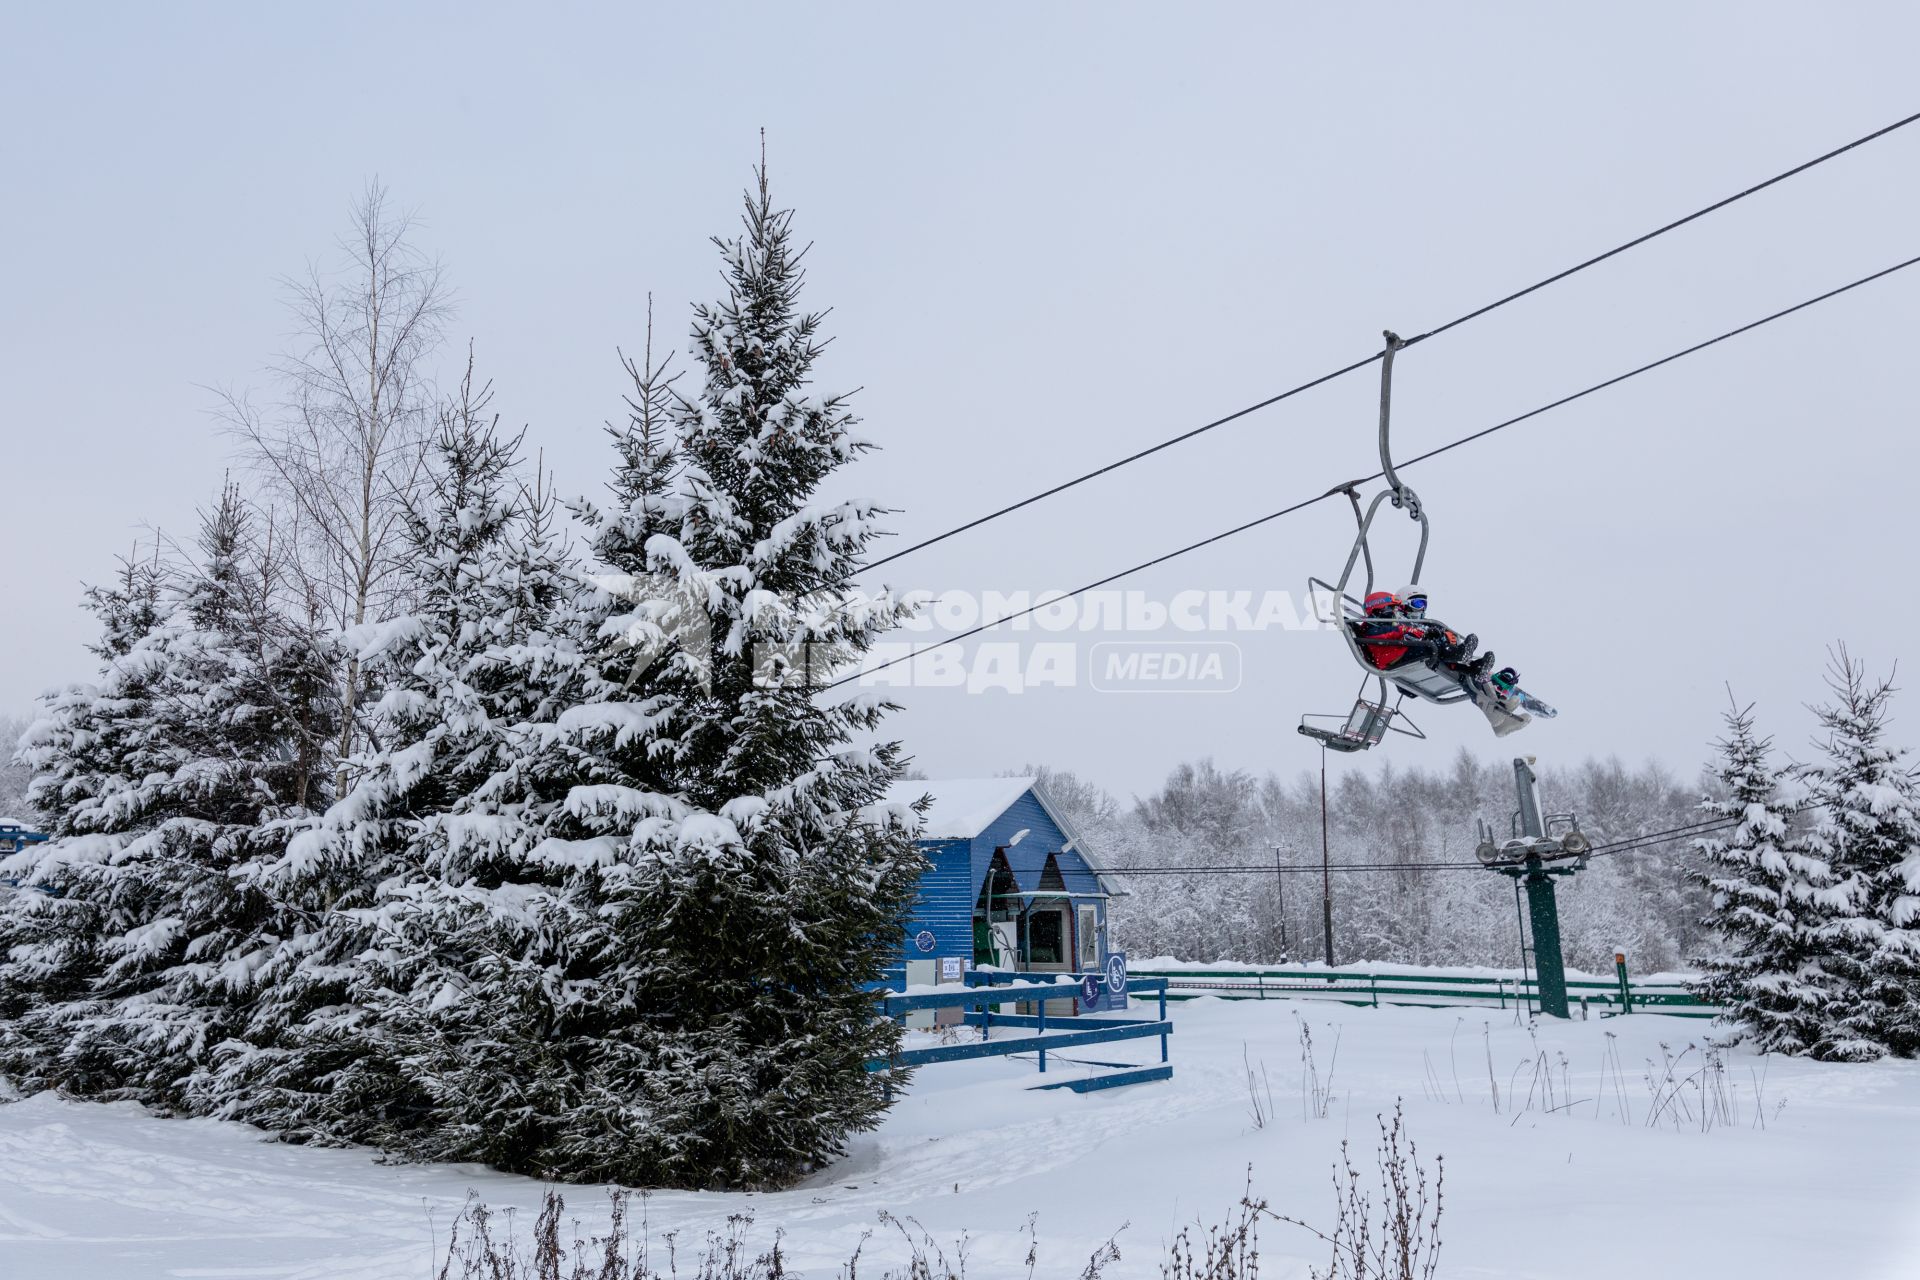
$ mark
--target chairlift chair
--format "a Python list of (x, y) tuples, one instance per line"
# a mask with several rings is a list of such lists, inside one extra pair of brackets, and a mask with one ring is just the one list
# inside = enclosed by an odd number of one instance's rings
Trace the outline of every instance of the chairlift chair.
[[(1382, 360), (1379, 432), (1381, 474), (1389, 484), (1362, 509), (1357, 480), (1331, 490), (1349, 497), (1358, 530), (1339, 578), (1334, 583), (1310, 576), (1308, 593), (1315, 619), (1338, 629), (1355, 661), (1377, 687), (1377, 697), (1369, 699), (1366, 681), (1344, 723), (1333, 729), (1312, 726), (1307, 721), (1337, 717), (1314, 714), (1303, 716), (1299, 732), (1336, 751), (1362, 751), (1380, 743), (1389, 730), (1423, 738), (1417, 727), (1402, 729), (1392, 723), (1395, 718), (1406, 719), (1399, 707), (1408, 698), (1443, 705), (1469, 700), (1470, 695), (1454, 675), (1419, 662), (1385, 672), (1370, 662), (1359, 640), (1358, 627), (1366, 621), (1363, 598), (1374, 590), (1375, 566), (1368, 535), (1384, 502), (1404, 510), (1420, 527), (1419, 542), (1409, 582), (1418, 584), (1430, 535), (1430, 522), (1417, 494), (1399, 478), (1392, 463), (1390, 445), (1390, 399), (1393, 356), (1406, 342), (1387, 330)], [(1357, 596), (1348, 589), (1363, 565), (1364, 581)], [(1388, 708), (1388, 685), (1400, 694), (1400, 702)]]

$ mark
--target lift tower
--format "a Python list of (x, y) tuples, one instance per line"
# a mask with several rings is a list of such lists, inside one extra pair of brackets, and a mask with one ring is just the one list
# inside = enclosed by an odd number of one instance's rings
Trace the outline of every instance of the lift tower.
[(1511, 878), (1525, 888), (1536, 969), (1539, 1007), (1543, 1013), (1564, 1019), (1570, 1016), (1567, 996), (1554, 879), (1584, 869), (1591, 845), (1572, 814), (1542, 814), (1532, 756), (1513, 760), (1518, 808), (1510, 818), (1510, 837), (1497, 843), (1483, 821), (1475, 854), (1483, 865)]

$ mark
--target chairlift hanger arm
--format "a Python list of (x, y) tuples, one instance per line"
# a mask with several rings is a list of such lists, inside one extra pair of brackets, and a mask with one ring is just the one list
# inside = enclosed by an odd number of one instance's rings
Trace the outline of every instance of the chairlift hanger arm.
[[(1393, 466), (1390, 444), (1390, 411), (1392, 371), (1395, 353), (1408, 344), (1390, 329), (1382, 332), (1385, 344), (1382, 356), (1382, 370), (1379, 417), (1379, 449), (1382, 473), (1391, 489), (1395, 507), (1405, 507), (1414, 518), (1421, 519), (1421, 507), (1417, 495), (1400, 480)], [(1413, 581), (1419, 580), (1417, 566)]]
[(1361, 595), (1364, 601), (1364, 595), (1371, 592), (1375, 574), (1371, 550), (1364, 537), (1367, 521), (1363, 516), (1362, 508), (1356, 485), (1351, 482), (1345, 490), (1353, 509), (1357, 528), (1362, 535), (1359, 543), (1361, 552), (1364, 557), (1366, 573), (1366, 591)]
[(1389, 485), (1362, 509), (1358, 492), (1359, 481), (1353, 481), (1329, 491), (1344, 493), (1354, 508), (1357, 526), (1356, 539), (1334, 589), (1337, 595), (1346, 595), (1355, 567), (1364, 560), (1366, 575), (1362, 599), (1373, 590), (1376, 575), (1369, 540), (1372, 523), (1382, 503), (1391, 500), (1394, 506), (1405, 510), (1420, 525), (1420, 538), (1409, 582), (1419, 583), (1430, 534), (1430, 525), (1422, 503), (1415, 492), (1399, 478), (1393, 465), (1390, 440), (1392, 372), (1395, 352), (1409, 344), (1390, 331), (1383, 331), (1385, 346), (1382, 357), (1379, 427), (1379, 449), (1383, 476)]
[[(1360, 519), (1356, 538), (1339, 580), (1333, 586), (1337, 594), (1345, 595), (1356, 564), (1365, 556), (1367, 576), (1365, 589), (1361, 593), (1362, 599), (1373, 590), (1374, 571), (1368, 538), (1373, 521), (1381, 505), (1391, 498), (1398, 505), (1408, 505), (1391, 490), (1384, 490), (1373, 498)], [(1410, 581), (1417, 582), (1422, 569), (1430, 532), (1428, 518), (1415, 497), (1410, 507), (1410, 513), (1420, 526), (1420, 539)]]

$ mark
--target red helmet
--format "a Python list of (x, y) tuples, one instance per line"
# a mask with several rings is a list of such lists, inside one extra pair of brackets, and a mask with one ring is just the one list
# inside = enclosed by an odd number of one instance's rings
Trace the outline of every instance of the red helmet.
[(1368, 594), (1365, 598), (1363, 607), (1366, 615), (1370, 617), (1380, 617), (1389, 616), (1401, 610), (1401, 600), (1391, 591), (1376, 591)]

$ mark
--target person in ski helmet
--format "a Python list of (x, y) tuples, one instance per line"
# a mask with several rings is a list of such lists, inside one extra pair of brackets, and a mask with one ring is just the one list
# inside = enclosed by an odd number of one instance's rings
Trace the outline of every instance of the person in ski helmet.
[(1427, 618), (1428, 596), (1426, 589), (1415, 583), (1403, 587), (1396, 595), (1401, 605), (1401, 616), (1409, 620), (1409, 630), (1435, 645), (1430, 656), (1436, 665), (1442, 664), (1458, 675), (1472, 667), (1473, 674), (1481, 674), (1491, 662), (1476, 663), (1471, 660), (1478, 643), (1477, 636), (1469, 634), (1463, 638), (1439, 621)]

